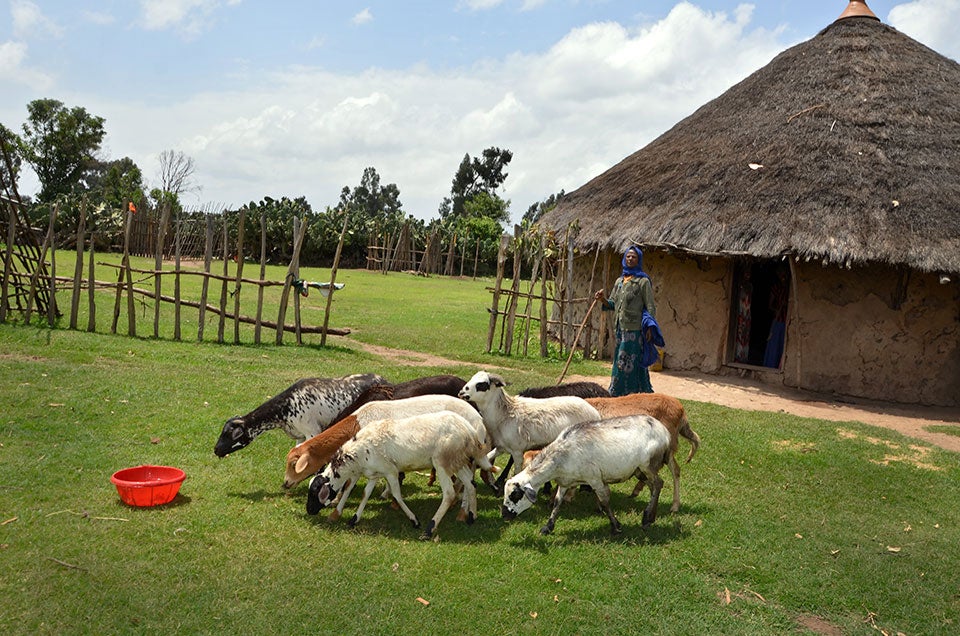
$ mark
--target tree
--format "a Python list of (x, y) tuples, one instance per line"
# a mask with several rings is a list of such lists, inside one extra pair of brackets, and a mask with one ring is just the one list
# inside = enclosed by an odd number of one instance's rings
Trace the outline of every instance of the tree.
[(563, 189), (559, 193), (553, 194), (541, 201), (531, 205), (523, 215), (522, 221), (527, 223), (527, 225), (531, 225), (539, 221), (542, 216), (556, 207), (556, 206), (565, 194)]
[(512, 159), (513, 153), (506, 149), (491, 147), (484, 150), (481, 158), (471, 158), (469, 154), (465, 155), (454, 176), (451, 188), (451, 198), (443, 200), (438, 211), (441, 219), (463, 217), (466, 203), (481, 193), (498, 198), (497, 192), (508, 176), (504, 171)]
[(61, 101), (50, 99), (39, 99), (28, 103), (28, 120), (23, 126), (22, 147), (23, 157), (33, 168), (41, 185), (38, 201), (49, 202), (74, 190), (89, 171), (96, 168), (97, 162), (96, 156), (105, 135), (104, 118), (89, 114), (83, 107), (66, 108)]
[(160, 184), (159, 189), (172, 194), (178, 198), (182, 194), (200, 189), (193, 179), (195, 171), (195, 161), (181, 151), (165, 150), (159, 154), (159, 176)]
[(20, 139), (15, 133), (0, 123), (0, 143), (3, 147), (0, 151), (0, 190), (12, 192), (17, 184), (22, 161), (19, 147)]
[(141, 170), (130, 157), (124, 158), (105, 163), (99, 163), (98, 168), (89, 172), (84, 178), (90, 197), (90, 201), (95, 205), (102, 204), (108, 209), (126, 211), (127, 203), (133, 201), (139, 208), (145, 199), (144, 187)]

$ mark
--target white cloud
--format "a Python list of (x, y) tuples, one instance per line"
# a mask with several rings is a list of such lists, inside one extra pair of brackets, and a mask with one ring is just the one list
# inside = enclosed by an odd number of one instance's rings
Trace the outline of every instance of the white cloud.
[(957, 26), (960, 22), (960, 0), (916, 0), (905, 4), (898, 5), (891, 9), (888, 19), (890, 25), (938, 52), (955, 60), (960, 59), (960, 40), (957, 36)]
[(215, 12), (224, 5), (233, 7), (239, 4), (238, 0), (229, 0), (225, 2), (218, 0), (140, 0), (141, 12), (140, 24), (147, 30), (158, 30), (175, 29), (185, 37), (192, 38), (197, 36), (209, 29), (214, 20)]
[[(399, 71), (376, 69), (350, 75), (301, 66), (278, 73), (250, 73), (241, 92), (199, 94), (162, 109), (120, 104), (90, 110), (108, 118), (112, 130), (129, 130), (127, 139), (111, 134), (116, 147), (136, 147), (141, 154), (131, 154), (148, 176), (153, 172), (148, 159), (161, 149), (175, 147), (195, 158), (204, 199), (233, 206), (267, 195), (306, 196), (315, 207), (336, 204), (341, 187), (357, 185), (365, 167), (375, 166), (383, 183), (397, 183), (406, 211), (422, 218), (433, 218), (464, 152), (474, 156), (493, 145), (515, 152), (502, 195), (511, 201), (516, 220), (528, 206), (561, 189), (570, 191), (650, 141), (686, 115), (768, 61), (782, 49), (771, 32), (748, 30), (750, 13), (713, 14), (682, 3), (661, 21), (631, 29), (615, 23), (597, 23), (577, 29), (539, 55), (516, 55), (467, 68), (441, 72), (422, 65)], [(139, 122), (153, 122), (146, 130)]]
[(373, 15), (369, 8), (365, 8), (361, 11), (352, 17), (351, 22), (356, 25), (361, 25), (369, 23), (373, 20)]
[(504, 0), (462, 0), (458, 6), (464, 7), (470, 10), (477, 11), (488, 10), (496, 7), (502, 4)]
[(27, 39), (34, 36), (41, 35), (58, 38), (63, 35), (63, 29), (44, 15), (42, 11), (38, 5), (28, 0), (12, 0), (10, 4), (14, 36), (18, 39)]
[(27, 45), (21, 42), (8, 41), (0, 44), (0, 80), (25, 86), (36, 91), (43, 91), (49, 89), (52, 85), (52, 77), (40, 71), (24, 65), (27, 55), (28, 49)]

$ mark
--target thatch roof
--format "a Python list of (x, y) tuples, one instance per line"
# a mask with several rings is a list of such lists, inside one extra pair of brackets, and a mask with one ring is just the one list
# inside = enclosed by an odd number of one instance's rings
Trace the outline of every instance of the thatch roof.
[(568, 195), (540, 223), (556, 230), (579, 218), (578, 246), (620, 249), (630, 243), (712, 254), (747, 254), (758, 257), (798, 256), (842, 264), (880, 262), (935, 272), (960, 272), (960, 65), (873, 18), (851, 17), (834, 22), (812, 39), (784, 51), (770, 63), (701, 108), (642, 149)]

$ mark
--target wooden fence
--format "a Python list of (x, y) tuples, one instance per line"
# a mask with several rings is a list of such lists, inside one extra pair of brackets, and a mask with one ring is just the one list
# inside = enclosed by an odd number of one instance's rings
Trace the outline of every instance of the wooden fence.
[[(297, 344), (302, 344), (302, 333), (321, 333), (324, 344), (326, 334), (347, 335), (350, 329), (329, 328), (330, 300), (336, 288), (334, 284), (346, 226), (346, 220), (332, 270), (330, 283), (322, 285), (329, 296), (322, 326), (303, 325), (301, 320), (300, 296), (317, 283), (306, 283), (299, 278), (299, 256), (308, 224), (294, 220), (294, 250), (284, 281), (265, 281), (266, 228), (264, 218), (260, 219), (261, 242), (259, 278), (243, 277), (245, 257), (243, 250), (246, 219), (244, 210), (240, 210), (235, 243), (230, 240), (223, 215), (206, 214), (203, 253), (203, 271), (182, 268), (184, 227), (176, 220), (171, 224), (168, 210), (163, 211), (161, 220), (153, 226), (157, 236), (149, 243), (154, 246), (155, 269), (133, 268), (130, 263), (131, 230), (135, 225), (130, 211), (126, 212), (121, 264), (96, 263), (93, 235), (86, 231), (86, 204), (80, 206), (76, 236), (76, 255), (72, 277), (57, 275), (56, 250), (54, 229), (58, 208), (53, 207), (47, 232), (41, 242), (36, 228), (31, 228), (21, 220), (19, 201), (4, 196), (6, 218), (2, 289), (0, 296), (0, 320), (5, 322), (12, 309), (20, 310), (25, 322), (30, 322), (34, 309), (46, 313), (48, 323), (53, 326), (62, 314), (57, 304), (57, 292), (70, 292), (69, 326), (78, 329), (79, 307), (85, 290), (88, 304), (88, 331), (95, 331), (97, 307), (94, 294), (96, 290), (115, 290), (110, 333), (116, 333), (125, 307), (127, 335), (136, 336), (138, 331), (135, 298), (153, 300), (153, 337), (159, 337), (162, 302), (174, 306), (174, 340), (182, 340), (181, 326), (184, 308), (196, 310), (198, 315), (197, 340), (204, 340), (207, 313), (219, 316), (216, 342), (225, 342), (227, 323), (233, 323), (233, 343), (240, 343), (240, 324), (254, 324), (254, 342), (261, 343), (264, 328), (275, 332), (275, 343), (282, 344), (284, 332), (295, 332)], [(282, 285), (281, 299), (275, 321), (264, 318), (264, 289)], [(256, 315), (241, 315), (241, 292), (245, 285), (257, 288)], [(200, 299), (184, 298), (181, 293), (181, 279), (188, 276), (202, 276)], [(163, 268), (163, 247), (168, 244), (167, 227), (173, 225), (173, 269)], [(116, 281), (95, 280), (95, 265), (117, 270)], [(215, 245), (222, 250), (223, 273), (211, 272)], [(173, 276), (173, 296), (161, 294), (163, 278)], [(294, 291), (292, 324), (285, 319), (292, 289)], [(219, 298), (211, 301), (211, 283), (219, 286)], [(134, 274), (147, 283), (146, 287), (134, 285)], [(228, 272), (232, 256), (236, 266), (235, 274)], [(146, 239), (140, 235), (137, 244), (141, 246)]]

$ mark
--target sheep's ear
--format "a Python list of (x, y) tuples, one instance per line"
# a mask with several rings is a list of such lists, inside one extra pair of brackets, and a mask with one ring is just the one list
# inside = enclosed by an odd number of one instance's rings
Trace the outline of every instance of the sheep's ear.
[(501, 387), (505, 386), (506, 384), (504, 380), (501, 376), (494, 374), (488, 374), (489, 379), (494, 386)]
[(523, 485), (523, 491), (526, 498), (532, 502), (536, 502), (537, 495), (537, 491), (532, 487), (528, 484)]
[(308, 453), (307, 455), (306, 453), (301, 455), (297, 461), (295, 468), (296, 472), (299, 473), (303, 472), (307, 468), (309, 461)]

